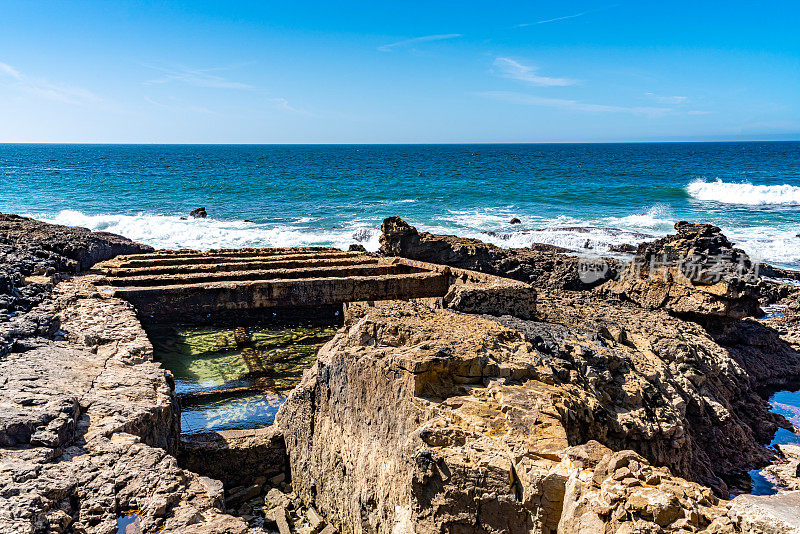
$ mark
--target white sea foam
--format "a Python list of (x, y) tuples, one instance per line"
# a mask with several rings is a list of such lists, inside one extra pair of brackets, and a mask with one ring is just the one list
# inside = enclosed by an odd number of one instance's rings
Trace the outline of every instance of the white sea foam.
[(800, 205), (800, 187), (786, 184), (780, 185), (755, 185), (748, 183), (731, 183), (718, 180), (711, 182), (698, 179), (687, 185), (686, 190), (692, 198), (704, 201), (711, 201), (729, 204), (752, 205)]
[(470, 236), (502, 247), (513, 248), (527, 248), (534, 244), (549, 244), (580, 252), (596, 254), (608, 254), (612, 245), (635, 244), (644, 239), (637, 233), (598, 227), (589, 227), (584, 226), (575, 228), (565, 227), (542, 228), (535, 231), (517, 231), (509, 233), (475, 234)]
[(668, 232), (672, 230), (675, 222), (671, 210), (668, 205), (658, 204), (651, 207), (644, 213), (639, 213), (621, 217), (610, 217), (603, 219), (608, 225), (618, 227), (641, 230), (649, 232)]
[(800, 238), (796, 237), (797, 230), (778, 230), (772, 227), (756, 227), (729, 229), (722, 228), (723, 232), (737, 247), (742, 249), (750, 256), (753, 261), (788, 266), (795, 266), (800, 265)]
[(379, 229), (359, 223), (339, 228), (317, 229), (289, 224), (264, 224), (237, 220), (201, 219), (182, 219), (177, 216), (140, 214), (130, 215), (111, 214), (107, 215), (89, 215), (73, 210), (63, 210), (54, 217), (38, 217), (50, 223), (85, 227), (95, 231), (104, 231), (119, 234), (141, 243), (148, 244), (157, 248), (172, 249), (187, 248), (203, 250), (213, 248), (318, 246), (333, 246), (345, 249), (351, 244), (358, 243), (373, 251), (378, 249)]
[[(367, 250), (374, 251), (379, 248), (380, 222), (369, 218), (355, 218), (336, 227), (315, 227), (312, 218), (295, 218), (283, 223), (261, 223), (210, 218), (182, 220), (179, 216), (141, 214), (117, 214), (89, 215), (75, 210), (64, 210), (56, 215), (47, 217), (32, 215), (52, 223), (86, 227), (96, 231), (105, 231), (123, 235), (135, 241), (166, 249), (190, 248), (195, 249), (251, 247), (330, 246), (345, 249), (354, 243), (362, 244)], [(419, 229), (439, 234), (451, 234), (474, 238), (506, 248), (526, 248), (535, 243), (550, 244), (589, 254), (607, 254), (613, 245), (634, 244), (647, 240), (647, 236), (660, 237), (672, 232), (673, 220), (668, 208), (655, 206), (643, 212), (615, 218), (609, 217), (592, 220), (583, 220), (561, 215), (551, 219), (518, 212), (512, 207), (449, 212), (427, 223), (415, 223)], [(797, 229), (762, 227), (722, 228), (724, 233), (755, 260), (785, 266), (800, 265), (800, 238), (796, 237)], [(518, 216), (523, 224), (510, 226), (510, 216)]]

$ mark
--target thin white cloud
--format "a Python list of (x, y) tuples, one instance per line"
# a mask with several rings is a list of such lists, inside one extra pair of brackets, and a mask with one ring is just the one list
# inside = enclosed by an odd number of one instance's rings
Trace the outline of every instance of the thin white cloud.
[(16, 69), (9, 65), (5, 63), (0, 62), (0, 71), (8, 76), (17, 80), (22, 80), (23, 76)]
[(555, 108), (564, 110), (597, 113), (625, 113), (650, 117), (658, 117), (669, 113), (672, 109), (660, 107), (621, 106), (585, 103), (575, 100), (539, 97), (527, 94), (512, 92), (493, 91), (478, 93), (481, 96), (524, 105)]
[(247, 90), (255, 89), (252, 85), (230, 80), (218, 75), (212, 74), (214, 72), (225, 71), (236, 67), (225, 67), (202, 69), (193, 69), (181, 66), (175, 67), (162, 67), (151, 65), (144, 65), (147, 67), (165, 74), (159, 78), (143, 82), (144, 85), (153, 85), (177, 82), (199, 87), (222, 89)]
[(645, 95), (655, 101), (662, 104), (671, 104), (675, 105), (684, 104), (688, 102), (689, 98), (685, 96), (671, 96), (659, 95), (648, 91)]
[(29, 76), (8, 64), (0, 62), (0, 82), (4, 80), (6, 85), (41, 98), (76, 105), (98, 102), (102, 100), (93, 93), (85, 89), (64, 84), (50, 82), (46, 79)]
[(291, 105), (287, 99), (280, 97), (271, 97), (266, 99), (280, 109), (294, 113), (309, 116), (314, 116), (314, 114), (310, 112), (303, 109), (297, 108)]
[(515, 27), (526, 27), (540, 24), (544, 24), (572, 19), (584, 16), (585, 15), (601, 11), (619, 6), (616, 4), (607, 6), (595, 9), (585, 11), (573, 14), (549, 19), (541, 20), (531, 23), (527, 23), (519, 24)]
[(462, 36), (462, 34), (438, 34), (432, 35), (418, 37), (384, 45), (378, 47), (378, 50), (384, 52), (391, 52), (393, 49), (423, 42), (446, 40), (457, 38)]
[(499, 57), (494, 60), (494, 65), (498, 70), (498, 72), (502, 77), (523, 81), (529, 84), (537, 86), (568, 86), (578, 84), (577, 80), (565, 78), (561, 78), (541, 76), (537, 74), (538, 68), (522, 64), (512, 59), (504, 57)]

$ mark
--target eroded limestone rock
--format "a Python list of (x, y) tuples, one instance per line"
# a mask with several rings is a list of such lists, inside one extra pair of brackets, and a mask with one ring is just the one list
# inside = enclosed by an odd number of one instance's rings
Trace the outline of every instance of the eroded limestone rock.
[(728, 514), (741, 532), (759, 534), (800, 534), (800, 491), (794, 491), (781, 494), (765, 496), (742, 495), (730, 501)]
[[(295, 492), (344, 532), (449, 532), (553, 532), (559, 527), (577, 532), (601, 523), (605, 532), (682, 531), (732, 532), (736, 527), (710, 489), (677, 477), (683, 475), (714, 485), (722, 495), (726, 490), (719, 475), (768, 461), (771, 455), (760, 443), (781, 421), (750, 388), (746, 370), (701, 327), (658, 311), (600, 303), (590, 294), (545, 294), (538, 321), (464, 314), (414, 303), (349, 306), (345, 328), (321, 350), (318, 361), (280, 410), (277, 420), (286, 435)], [(612, 453), (597, 443), (609, 460), (593, 465), (591, 474), (575, 473), (578, 455), (569, 448), (595, 439), (617, 451), (634, 448), (637, 452)], [(580, 502), (619, 493), (619, 499), (594, 518)]]
[(643, 307), (651, 309), (665, 309), (675, 314), (732, 318), (736, 319), (756, 315), (758, 309), (760, 292), (757, 283), (757, 273), (747, 254), (734, 246), (721, 232), (719, 228), (708, 224), (692, 224), (685, 222), (675, 223), (677, 233), (655, 241), (640, 244), (635, 257), (618, 279), (604, 284), (600, 290), (605, 294), (632, 301)]

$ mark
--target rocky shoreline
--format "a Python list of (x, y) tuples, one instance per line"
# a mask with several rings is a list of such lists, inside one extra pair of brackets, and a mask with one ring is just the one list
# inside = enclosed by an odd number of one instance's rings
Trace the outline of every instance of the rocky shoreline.
[[(587, 278), (582, 258), (549, 248), (503, 249), (474, 240), (427, 234), (394, 217), (384, 222), (380, 253), (517, 279), (531, 286), (525, 313), (512, 297), (467, 288), (441, 299), (347, 304), (343, 329), (321, 349), (316, 363), (280, 409), (275, 426), (265, 435), (198, 442), (189, 449), (180, 443), (179, 411), (170, 374), (153, 361), (152, 348), (130, 304), (97, 292), (84, 270), (114, 255), (152, 251), (118, 236), (50, 225), (11, 215), (0, 217), (0, 532), (116, 532), (120, 517), (135, 516), (141, 532), (259, 532), (292, 528), (346, 532), (800, 532), (800, 495), (795, 451), (765, 448), (778, 427), (792, 428), (790, 421), (770, 411), (763, 392), (793, 387), (800, 382), (800, 287), (743, 275), (751, 266), (745, 252), (737, 249), (713, 226), (678, 223), (675, 235), (638, 246), (633, 264), (609, 259), (599, 276)], [(729, 500), (731, 489), (749, 470), (766, 466), (786, 491), (763, 497), (744, 495)], [(242, 502), (257, 496), (265, 518), (253, 521), (252, 506), (233, 505), (232, 493), (242, 493)], [(786, 305), (785, 317), (756, 320), (761, 304)], [(684, 259), (696, 258), (689, 274)], [(238, 476), (245, 467), (254, 477)]]

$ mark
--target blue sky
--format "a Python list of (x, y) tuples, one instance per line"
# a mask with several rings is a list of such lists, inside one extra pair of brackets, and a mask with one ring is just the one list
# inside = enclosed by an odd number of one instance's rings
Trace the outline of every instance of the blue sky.
[(310, 143), (543, 142), (780, 139), (800, 139), (800, 2), (647, 2), (502, 2), (242, 2), (0, 1), (0, 142)]

